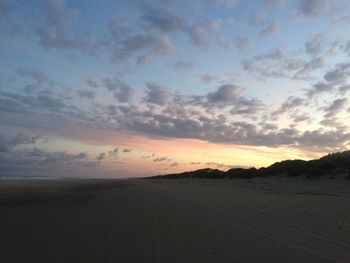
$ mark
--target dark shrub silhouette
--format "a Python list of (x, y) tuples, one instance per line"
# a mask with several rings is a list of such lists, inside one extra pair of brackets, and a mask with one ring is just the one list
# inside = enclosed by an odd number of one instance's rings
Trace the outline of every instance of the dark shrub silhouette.
[(299, 176), (304, 175), (310, 177), (315, 177), (330, 174), (336, 175), (340, 173), (344, 174), (348, 174), (347, 179), (350, 179), (350, 151), (345, 151), (343, 152), (329, 154), (319, 159), (307, 161), (301, 160), (287, 160), (275, 163), (268, 167), (256, 169), (257, 168), (232, 168), (225, 172), (220, 170), (207, 168), (183, 173), (163, 175), (152, 177), (153, 178), (210, 178), (214, 179), (223, 178), (228, 178), (232, 179), (239, 178), (251, 178), (259, 176), (261, 177), (278, 175), (295, 176)]

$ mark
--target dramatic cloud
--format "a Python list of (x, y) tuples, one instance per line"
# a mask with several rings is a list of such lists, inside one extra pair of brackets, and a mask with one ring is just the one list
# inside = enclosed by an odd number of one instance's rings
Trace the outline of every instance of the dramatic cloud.
[[(346, 1), (310, 0), (265, 0), (251, 4), (231, 0), (173, 1), (137, 1), (131, 4), (118, 1), (107, 1), (103, 4), (94, 5), (88, 1), (48, 0), (37, 1), (16, 1), (0, 0), (1, 44), (3, 68), (0, 74), (0, 125), (3, 131), (15, 133), (0, 136), (1, 169), (14, 172), (28, 168), (59, 171), (65, 168), (72, 170), (85, 167), (113, 169), (121, 164), (144, 173), (149, 168), (151, 174), (165, 169), (180, 170), (191, 162), (185, 159), (192, 157), (203, 165), (223, 166), (226, 160), (220, 160), (221, 153), (211, 155), (210, 147), (216, 147), (229, 155), (234, 151), (243, 151), (255, 156), (261, 145), (276, 153), (280, 148), (301, 157), (349, 148), (350, 136), (349, 109), (350, 73), (350, 42), (347, 33), (349, 6)], [(25, 132), (43, 135), (53, 139), (46, 142)], [(163, 147), (176, 142), (176, 148)], [(208, 151), (202, 151), (201, 147), (208, 147)]]

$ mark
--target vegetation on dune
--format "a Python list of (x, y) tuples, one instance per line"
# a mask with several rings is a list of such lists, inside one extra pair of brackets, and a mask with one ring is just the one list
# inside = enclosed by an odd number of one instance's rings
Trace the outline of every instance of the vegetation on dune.
[(329, 154), (319, 159), (307, 161), (303, 160), (287, 160), (275, 163), (270, 166), (257, 169), (255, 168), (232, 168), (225, 172), (217, 169), (212, 169), (208, 168), (192, 171), (174, 174), (161, 175), (150, 178), (216, 178), (214, 179), (223, 178), (247, 178), (271, 176), (277, 175), (296, 176), (305, 175), (303, 176), (313, 177), (334, 174), (348, 174), (347, 178), (350, 179), (350, 151)]

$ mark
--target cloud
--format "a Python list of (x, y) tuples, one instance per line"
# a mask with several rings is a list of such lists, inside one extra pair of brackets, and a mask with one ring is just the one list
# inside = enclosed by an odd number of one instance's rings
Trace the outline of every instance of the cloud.
[(314, 84), (313, 84), (311, 89), (308, 91), (308, 95), (311, 97), (313, 96), (321, 93), (330, 91), (334, 89), (334, 86), (332, 84), (323, 82), (318, 82)]
[(306, 63), (294, 74), (293, 78), (296, 79), (309, 79), (311, 78), (310, 75), (313, 71), (320, 68), (324, 66), (324, 59), (321, 57), (317, 57)]
[(39, 135), (34, 136), (22, 133), (17, 133), (16, 135), (12, 135), (3, 133), (0, 133), (0, 152), (8, 152), (12, 150), (15, 147), (19, 145), (31, 144), (35, 144), (38, 139), (42, 137)]
[(209, 20), (206, 20), (200, 21), (190, 26), (188, 33), (190, 40), (195, 46), (200, 47), (204, 47), (208, 46), (208, 43), (210, 39), (216, 40), (220, 45), (220, 40), (219, 42), (217, 41), (221, 39), (220, 31), (223, 24), (223, 21), (220, 19), (213, 19)]
[(327, 72), (324, 76), (325, 81), (333, 83), (344, 83), (349, 78), (350, 74), (350, 63), (340, 63), (336, 65), (335, 69)]
[(153, 34), (144, 34), (136, 34), (128, 37), (122, 40), (114, 45), (111, 57), (111, 61), (121, 63), (119, 62), (124, 62), (130, 60), (134, 55), (138, 55), (139, 58), (152, 56), (157, 55), (166, 55), (171, 53), (173, 49), (172, 45), (169, 39), (164, 36)]
[(343, 85), (338, 88), (339, 92), (343, 95), (349, 91), (350, 91), (350, 84), (346, 85)]
[(290, 111), (290, 110), (300, 106), (304, 106), (307, 105), (307, 101), (303, 98), (301, 97), (289, 96), (281, 105), (279, 109), (276, 113), (284, 113)]
[[(86, 169), (90, 170), (92, 167), (96, 167), (97, 163), (95, 160), (91, 160), (86, 153), (82, 152), (77, 154), (71, 154), (59, 151), (53, 152), (44, 151), (44, 150), (36, 148), (19, 150), (3, 153), (5, 152), (0, 152), (0, 176), (9, 178), (14, 177), (24, 177), (37, 176), (52, 177), (65, 175), (66, 176), (72, 176), (75, 174), (81, 176), (86, 176), (82, 169)], [(74, 173), (77, 171), (78, 169), (78, 173)]]
[(216, 0), (214, 1), (216, 5), (227, 8), (232, 8), (236, 5), (237, 1), (238, 0)]
[(2, 21), (3, 17), (5, 17), (9, 12), (13, 10), (13, 6), (11, 2), (7, 0), (0, 0), (0, 22)]
[(104, 153), (100, 153), (96, 158), (96, 160), (100, 161), (104, 160), (107, 156), (107, 154), (103, 152)]
[(145, 101), (150, 103), (162, 106), (163, 105), (167, 103), (170, 97), (170, 95), (166, 88), (154, 82), (147, 82), (146, 85), (148, 90), (147, 90), (146, 94)]
[(322, 50), (325, 39), (325, 33), (321, 32), (317, 33), (313, 33), (309, 35), (305, 43), (305, 51), (311, 55), (318, 55)]
[(260, 31), (259, 35), (262, 37), (270, 37), (276, 34), (280, 31), (280, 27), (278, 23), (278, 22), (275, 21), (271, 23), (265, 28), (261, 31)]
[(26, 77), (35, 81), (38, 85), (44, 82), (49, 81), (49, 78), (46, 73), (40, 70), (36, 70), (19, 68), (18, 67), (17, 72), (20, 77)]
[(249, 46), (251, 42), (249, 38), (244, 36), (239, 36), (235, 38), (234, 43), (235, 47), (241, 52), (242, 52), (246, 51)]
[(130, 86), (124, 82), (118, 79), (106, 78), (103, 81), (103, 83), (107, 90), (113, 92), (115, 98), (120, 102), (126, 102), (130, 101), (135, 93), (135, 90)]
[(167, 157), (158, 157), (154, 159), (153, 158), (153, 162), (167, 162), (171, 161), (171, 159)]
[(80, 90), (78, 91), (77, 92), (77, 93), (81, 98), (94, 99), (95, 95), (96, 94), (92, 91), (88, 90)]
[(283, 48), (278, 48), (276, 49), (271, 51), (264, 54), (259, 55), (255, 56), (255, 59), (258, 60), (280, 60), (284, 57), (286, 50)]
[(99, 86), (99, 84), (95, 81), (91, 79), (87, 79), (89, 80), (86, 80), (87, 85), (92, 88), (98, 88)]
[(43, 1), (46, 14), (46, 21), (41, 25), (37, 31), (38, 36), (40, 45), (47, 49), (53, 48), (54, 49), (71, 49), (75, 47), (74, 39), (70, 38), (68, 34), (68, 30), (69, 22), (77, 18), (79, 14), (74, 10), (66, 8), (64, 1), (57, 0), (51, 1), (47, 0)]
[(320, 81), (312, 85), (312, 88), (307, 92), (310, 97), (325, 92), (329, 92), (334, 91), (337, 86), (340, 93), (346, 93), (347, 89), (347, 82), (349, 78), (350, 74), (350, 63), (339, 63), (334, 66), (334, 69), (329, 70), (325, 73), (323, 77), (323, 81)]
[(273, 10), (281, 7), (285, 4), (286, 0), (264, 0), (264, 4), (265, 8), (267, 8), (269, 10)]
[(87, 153), (83, 152), (77, 153), (69, 153), (62, 151), (47, 151), (34, 147), (28, 148), (29, 145), (35, 145), (41, 138), (45, 143), (45, 137), (36, 134), (35, 136), (23, 133), (19, 133), (15, 135), (12, 135), (8, 133), (0, 133), (0, 176), (25, 176), (36, 175), (34, 176), (42, 175), (47, 176), (56, 175), (59, 171), (68, 170), (72, 171), (77, 168), (96, 166), (96, 161), (94, 159), (90, 159)]
[(255, 26), (262, 26), (267, 24), (269, 20), (269, 19), (266, 13), (259, 11), (261, 12), (256, 12), (250, 15), (249, 20), (250, 25)]
[(337, 7), (337, 3), (336, 1), (324, 0), (298, 0), (297, 3), (297, 7), (298, 9), (303, 15), (308, 16), (319, 16), (328, 14), (333, 11)]
[(186, 30), (187, 25), (185, 19), (181, 16), (175, 15), (167, 9), (163, 7), (154, 8), (149, 6), (144, 10), (145, 14), (141, 16), (141, 19), (144, 27), (152, 30), (156, 30), (165, 33), (171, 32), (182, 31)]
[(218, 76), (208, 73), (204, 74), (203, 74), (199, 76), (201, 82), (205, 84), (211, 84), (211, 83), (216, 81), (220, 78)]
[(192, 70), (196, 68), (197, 66), (196, 64), (190, 61), (178, 61), (173, 64), (173, 68), (180, 71), (184, 71), (187, 72)]
[(326, 118), (330, 118), (335, 117), (339, 112), (344, 111), (348, 103), (348, 99), (346, 98), (341, 98), (333, 101), (331, 105), (328, 107), (324, 108), (324, 111), (327, 113), (323, 116)]
[(229, 85), (223, 85), (219, 87), (217, 91), (213, 92), (208, 94), (207, 97), (209, 103), (232, 103), (238, 95), (241, 89), (241, 88), (235, 85), (231, 85), (227, 84)]
[(112, 37), (117, 40), (121, 38), (130, 30), (130, 26), (126, 20), (118, 17), (119, 18), (114, 18), (109, 21), (107, 25), (107, 28)]

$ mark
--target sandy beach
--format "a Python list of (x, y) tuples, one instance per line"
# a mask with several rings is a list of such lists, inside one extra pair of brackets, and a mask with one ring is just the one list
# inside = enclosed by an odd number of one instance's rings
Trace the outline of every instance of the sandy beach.
[(350, 180), (337, 179), (311, 180), (301, 178), (279, 179), (266, 179), (258, 178), (253, 180), (221, 180), (193, 179), (173, 180), (169, 179), (149, 180), (136, 179), (124, 180), (76, 180), (2, 181), (0, 187), (0, 262), (8, 263), (53, 262), (217, 262), (350, 262)]

